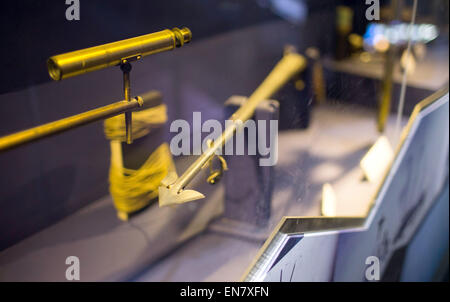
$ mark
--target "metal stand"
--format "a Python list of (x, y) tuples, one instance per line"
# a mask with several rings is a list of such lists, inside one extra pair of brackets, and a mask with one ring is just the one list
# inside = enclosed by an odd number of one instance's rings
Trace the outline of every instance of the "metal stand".
[[(130, 102), (130, 72), (132, 68), (132, 67), (128, 60), (123, 60), (121, 64), (120, 65), (120, 69), (122, 70), (123, 74), (123, 79), (124, 99), (128, 102)], [(127, 144), (131, 144), (133, 142), (132, 133), (132, 112), (128, 110), (125, 114), (126, 136), (126, 140)]]

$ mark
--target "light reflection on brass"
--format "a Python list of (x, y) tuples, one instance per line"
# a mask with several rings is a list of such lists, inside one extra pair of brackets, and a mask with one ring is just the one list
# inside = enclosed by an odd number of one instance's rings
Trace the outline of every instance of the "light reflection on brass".
[(127, 61), (138, 60), (149, 55), (183, 46), (186, 43), (190, 42), (192, 35), (188, 28), (179, 29), (174, 28), (132, 38), (102, 45), (79, 50), (53, 56), (48, 59), (47, 66), (50, 77), (54, 80), (60, 80), (111, 66), (115, 66), (121, 64), (123, 60)]

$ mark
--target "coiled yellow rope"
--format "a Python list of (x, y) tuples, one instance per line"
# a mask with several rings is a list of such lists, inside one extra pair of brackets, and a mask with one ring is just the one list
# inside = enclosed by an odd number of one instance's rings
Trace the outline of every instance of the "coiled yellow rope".
[[(111, 150), (111, 162), (109, 175), (110, 187), (110, 192), (112, 197), (120, 219), (127, 220), (129, 214), (138, 211), (146, 206), (154, 199), (158, 196), (158, 188), (161, 181), (169, 171), (174, 171), (175, 167), (170, 152), (169, 147), (167, 143), (163, 143), (155, 150), (138, 170), (130, 169), (123, 167), (122, 152), (121, 142), (126, 141), (125, 124), (123, 116), (121, 115), (105, 120), (104, 125), (105, 136), (110, 140)], [(158, 106), (137, 112), (132, 112), (132, 134), (134, 139), (138, 139), (150, 133), (151, 129), (166, 122), (167, 119), (166, 108), (163, 104)]]

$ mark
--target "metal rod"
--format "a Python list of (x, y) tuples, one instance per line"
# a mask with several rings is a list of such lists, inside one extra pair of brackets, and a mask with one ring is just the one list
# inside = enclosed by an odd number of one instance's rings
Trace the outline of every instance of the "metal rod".
[[(391, 104), (393, 85), (393, 79), (394, 65), (396, 61), (396, 57), (398, 50), (395, 44), (391, 43), (385, 55), (384, 72), (383, 76), (380, 96), (378, 101), (377, 124), (377, 129), (379, 133), (383, 133), (385, 129), (386, 125), (391, 109)], [(402, 0), (393, 0), (390, 5), (392, 12), (392, 17), (389, 23), (392, 23), (392, 21), (399, 20), (401, 12), (402, 6)]]
[(75, 128), (98, 120), (103, 119), (123, 113), (128, 112), (136, 108), (143, 106), (144, 101), (140, 96), (127, 101), (123, 100), (109, 105), (92, 110), (76, 115), (59, 120), (42, 125), (2, 137), (0, 137), (0, 152), (5, 151), (36, 140), (59, 133), (63, 131)]
[(249, 98), (247, 102), (238, 109), (229, 119), (234, 122), (227, 127), (219, 138), (215, 140), (211, 147), (206, 150), (169, 188), (175, 192), (179, 193), (194, 177), (202, 168), (209, 159), (233, 136), (235, 132), (240, 130), (241, 126), (244, 122), (252, 117), (256, 108), (260, 102), (271, 97), (276, 92), (289, 81), (290, 78), (302, 70), (306, 67), (306, 61), (304, 57), (295, 53), (291, 53), (284, 56), (282, 60), (278, 63), (267, 77)]
[(407, 78), (409, 66), (409, 62), (411, 55), (411, 51), (412, 29), (415, 23), (417, 8), (418, 1), (414, 0), (413, 4), (412, 17), (410, 23), (408, 27), (408, 35), (407, 37), (408, 41), (407, 45), (406, 54), (407, 58), (402, 77), (401, 89), (400, 94), (398, 106), (396, 122), (395, 131), (395, 140), (399, 140), (400, 136), (401, 121), (403, 113), (404, 103), (406, 90)]
[[(125, 101), (130, 101), (130, 72), (132, 67), (130, 63), (126, 61), (121, 65), (121, 69), (123, 73), (123, 81), (124, 97)], [(132, 117), (131, 112), (127, 111), (125, 114), (126, 136), (126, 140), (127, 144), (131, 144), (132, 142)]]
[(393, 74), (395, 59), (395, 51), (391, 44), (390, 48), (385, 55), (384, 73), (382, 81), (381, 92), (378, 106), (377, 117), (377, 129), (379, 133), (384, 133), (386, 123), (390, 113), (391, 106), (391, 102), (393, 83)]

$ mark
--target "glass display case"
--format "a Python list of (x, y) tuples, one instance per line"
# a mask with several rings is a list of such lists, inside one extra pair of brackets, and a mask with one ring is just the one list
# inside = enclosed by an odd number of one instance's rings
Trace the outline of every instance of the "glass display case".
[[(0, 281), (327, 281), (439, 281), (448, 278), (448, 118), (449, 1), (383, 1), (306, 0), (134, 1), (82, 1), (79, 6), (58, 1), (32, 4), (21, 1), (5, 4), (2, 10), (2, 66), (4, 71), (0, 87), (0, 235)], [(78, 263), (81, 275), (68, 268)]]

